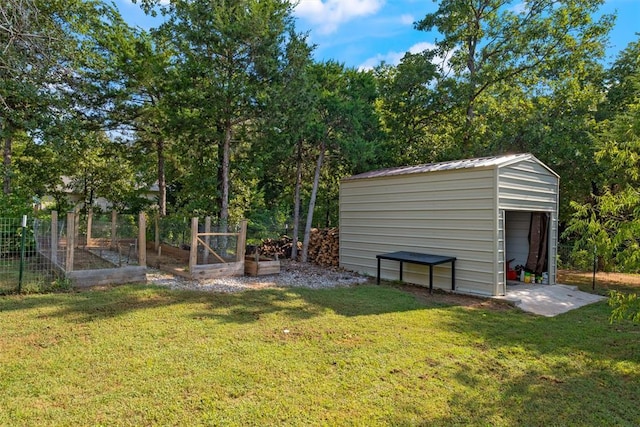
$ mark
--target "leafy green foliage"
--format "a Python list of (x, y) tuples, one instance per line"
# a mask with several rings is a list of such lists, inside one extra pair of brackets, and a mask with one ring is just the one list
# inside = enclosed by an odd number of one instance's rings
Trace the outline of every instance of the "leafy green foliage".
[(22, 218), (23, 215), (27, 215), (33, 213), (33, 207), (32, 205), (33, 201), (31, 197), (28, 193), (24, 193), (15, 191), (9, 194), (0, 194), (0, 217), (5, 218)]
[(625, 293), (617, 291), (610, 291), (608, 303), (613, 309), (610, 318), (610, 323), (619, 322), (626, 319), (636, 323), (640, 323), (640, 299), (636, 293)]
[(15, 192), (25, 199), (46, 194), (53, 196), (59, 209), (66, 209), (64, 175), (89, 204), (99, 196), (112, 200), (118, 208), (136, 211), (150, 207), (141, 190), (158, 182), (158, 211), (185, 215), (214, 215), (235, 221), (246, 216), (257, 233), (303, 221), (306, 206), (309, 225), (337, 225), (339, 182), (344, 176), (381, 167), (510, 152), (532, 152), (561, 175), (561, 220), (569, 220), (569, 200), (575, 201), (582, 222), (571, 224), (569, 233), (580, 237), (574, 254), (588, 260), (595, 244), (606, 267), (632, 269), (637, 262), (636, 184), (629, 180), (638, 169), (633, 141), (637, 84), (631, 76), (637, 71), (637, 42), (629, 45), (611, 69), (605, 71), (600, 63), (613, 17), (598, 15), (601, 0), (543, 0), (525, 3), (497, 0), (445, 0), (415, 26), (420, 30), (437, 30), (442, 34), (434, 49), (406, 55), (397, 66), (384, 64), (372, 72), (349, 69), (335, 62), (315, 63), (307, 36), (296, 32), (291, 3), (283, 0), (197, 1), (139, 0), (147, 12), (165, 14), (162, 26), (147, 31), (128, 26), (113, 5), (98, 1), (6, 0), (0, 8), (18, 31), (0, 31), (0, 44), (6, 48), (0, 60), (0, 137), (8, 150), (2, 167), (6, 193)]
[[(576, 236), (575, 250), (583, 250), (596, 245), (598, 249), (598, 254), (608, 268), (613, 262), (618, 269), (629, 272), (640, 271), (640, 104), (640, 62), (636, 62), (636, 69), (630, 69), (630, 74), (619, 80), (619, 85), (631, 91), (622, 98), (617, 90), (611, 92), (615, 99), (625, 99), (624, 107), (615, 108), (617, 113), (599, 124), (600, 132), (596, 137), (597, 147), (595, 159), (601, 170), (600, 194), (592, 194), (591, 203), (573, 203), (575, 212), (566, 232), (567, 236)], [(620, 57), (624, 62), (628, 51)], [(611, 99), (608, 103), (610, 111)]]
[[(443, 74), (451, 75), (440, 83), (443, 93), (450, 94), (457, 107), (451, 110), (458, 123), (465, 123), (456, 130), (456, 138), (464, 157), (488, 153), (481, 148), (488, 141), (493, 142), (495, 136), (485, 131), (501, 128), (500, 122), (487, 122), (487, 109), (493, 98), (501, 99), (505, 89), (512, 87), (526, 95), (522, 100), (536, 94), (553, 93), (547, 86), (547, 81), (558, 82), (577, 71), (586, 58), (602, 58), (604, 37), (612, 25), (612, 17), (604, 16), (594, 23), (592, 16), (602, 1), (580, 0), (545, 0), (520, 4), (514, 1), (492, 0), (469, 1), (465, 0), (447, 0), (440, 2), (438, 9), (416, 24), (416, 29), (428, 31), (436, 28), (443, 36), (432, 51), (433, 56), (441, 58)], [(538, 141), (527, 141), (527, 147), (535, 147)], [(507, 135), (514, 139), (517, 135), (512, 132)], [(517, 111), (512, 111), (512, 117), (517, 117)]]

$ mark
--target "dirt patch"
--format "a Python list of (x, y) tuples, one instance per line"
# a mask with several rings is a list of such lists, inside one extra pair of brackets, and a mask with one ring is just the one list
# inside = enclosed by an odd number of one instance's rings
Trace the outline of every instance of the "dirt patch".
[[(609, 273), (605, 272), (598, 272), (596, 275), (596, 288), (602, 290), (617, 290), (631, 292), (640, 292), (640, 274)], [(558, 283), (570, 285), (580, 286), (584, 289), (591, 289), (593, 277), (593, 272), (584, 272), (569, 270), (560, 270), (558, 273)]]
[(414, 285), (404, 284), (399, 285), (394, 285), (395, 288), (415, 296), (420, 301), (426, 304), (440, 304), (460, 306), (469, 309), (480, 309), (496, 311), (505, 311), (514, 309), (513, 305), (506, 302), (498, 301), (488, 298), (479, 297), (468, 295), (456, 294), (438, 289), (434, 289), (432, 295), (428, 288)]
[(102, 258), (98, 255), (84, 249), (76, 248), (74, 251), (73, 267), (74, 271), (81, 270), (105, 269), (110, 268), (115, 268), (118, 266)]

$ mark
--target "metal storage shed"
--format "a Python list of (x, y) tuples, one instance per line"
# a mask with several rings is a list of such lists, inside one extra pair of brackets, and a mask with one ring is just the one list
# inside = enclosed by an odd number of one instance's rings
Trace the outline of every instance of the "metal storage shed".
[[(559, 176), (531, 154), (514, 154), (494, 157), (479, 158), (372, 171), (343, 179), (340, 188), (340, 265), (347, 269), (376, 276), (377, 263), (376, 255), (394, 251), (405, 251), (434, 254), (458, 258), (455, 265), (456, 292), (486, 295), (505, 295), (507, 282), (507, 261), (511, 259), (511, 268), (529, 263), (548, 273), (550, 285), (556, 284), (557, 224)], [(428, 284), (428, 267), (405, 263), (404, 281), (424, 285)], [(451, 267), (437, 265), (434, 269), (434, 288), (451, 289)], [(380, 277), (391, 280), (398, 280), (398, 262), (382, 260)], [(534, 240), (537, 231), (539, 243), (530, 243), (530, 236)]]

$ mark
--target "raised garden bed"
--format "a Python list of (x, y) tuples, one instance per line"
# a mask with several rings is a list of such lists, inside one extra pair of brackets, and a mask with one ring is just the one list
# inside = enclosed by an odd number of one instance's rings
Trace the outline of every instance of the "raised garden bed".
[(255, 276), (267, 275), (272, 274), (276, 274), (280, 273), (280, 261), (264, 257), (257, 259), (254, 257), (245, 257), (245, 262), (244, 271), (246, 275)]

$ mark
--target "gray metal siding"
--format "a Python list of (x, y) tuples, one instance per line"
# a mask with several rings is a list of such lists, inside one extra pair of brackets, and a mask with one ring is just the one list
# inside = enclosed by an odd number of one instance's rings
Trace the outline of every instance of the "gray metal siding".
[(518, 210), (555, 212), (557, 209), (558, 178), (545, 167), (533, 159), (528, 159), (508, 166), (500, 167), (499, 178), (499, 208), (507, 210)]
[(551, 218), (549, 230), (550, 234), (549, 239), (549, 259), (548, 263), (549, 271), (549, 284), (553, 285), (557, 284), (557, 254), (558, 232), (558, 221), (557, 214), (558, 213), (554, 212), (551, 214)]
[[(340, 263), (344, 268), (375, 276), (378, 254), (403, 250), (457, 257), (456, 270), (457, 291), (489, 295), (503, 294), (505, 286), (506, 257), (510, 258), (508, 226), (510, 211), (532, 212), (537, 211), (551, 212), (550, 243), (550, 283), (555, 284), (556, 276), (557, 215), (558, 201), (558, 176), (531, 155), (508, 156), (393, 169), (373, 172), (348, 178), (341, 182), (340, 199)], [(428, 285), (428, 267), (404, 264), (404, 281), (424, 285)], [(450, 267), (434, 267), (434, 286), (450, 289)], [(381, 277), (391, 280), (398, 279), (399, 262), (382, 260)]]
[(506, 277), (505, 273), (506, 269), (505, 250), (505, 214), (504, 210), (498, 210), (497, 233), (497, 242), (496, 259), (495, 263), (496, 267), (496, 280), (493, 295), (506, 295)]
[[(491, 295), (495, 281), (494, 258), (495, 179), (493, 169), (473, 169), (415, 174), (377, 178), (346, 180), (341, 183), (340, 200), (340, 258), (342, 267), (374, 276), (376, 276), (377, 254), (404, 250), (457, 257), (456, 268), (457, 291)], [(428, 286), (428, 267), (404, 264), (404, 281)], [(448, 265), (434, 267), (434, 286), (450, 290), (450, 269)], [(398, 279), (399, 262), (382, 260), (381, 277), (391, 280)]]

